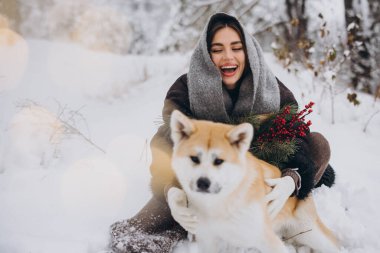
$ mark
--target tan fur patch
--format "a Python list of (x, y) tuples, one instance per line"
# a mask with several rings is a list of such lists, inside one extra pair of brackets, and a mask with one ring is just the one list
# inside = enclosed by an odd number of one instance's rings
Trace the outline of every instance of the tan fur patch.
[(240, 163), (238, 156), (237, 158), (237, 153), (236, 149), (232, 147), (227, 138), (228, 131), (232, 129), (232, 126), (223, 124), (208, 122), (210, 121), (191, 121), (195, 124), (195, 129), (194, 133), (190, 136), (188, 140), (184, 142), (181, 142), (178, 146), (177, 156), (187, 156), (191, 155), (196, 156), (197, 154), (197, 149), (209, 150), (214, 148), (222, 151), (220, 154), (220, 158), (228, 161), (234, 163)]

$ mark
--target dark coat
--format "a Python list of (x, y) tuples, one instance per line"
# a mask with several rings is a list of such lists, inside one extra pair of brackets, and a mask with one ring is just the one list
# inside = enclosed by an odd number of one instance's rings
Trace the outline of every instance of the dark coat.
[[(164, 123), (153, 138), (151, 143), (152, 153), (152, 163), (151, 168), (152, 180), (151, 184), (154, 195), (158, 197), (164, 197), (166, 191), (171, 185), (179, 186), (171, 169), (170, 164), (170, 160), (172, 149), (172, 142), (170, 138), (170, 115), (174, 110), (178, 110), (191, 118), (195, 118), (190, 108), (189, 97), (187, 83), (187, 75), (185, 74), (176, 80), (167, 93), (164, 103), (162, 114)], [(284, 166), (287, 168), (298, 168), (298, 172), (301, 178), (301, 182), (294, 177), (296, 183), (300, 188), (297, 192), (297, 197), (301, 199), (306, 197), (311, 191), (314, 186), (319, 180), (315, 179), (318, 169), (310, 154), (312, 154), (310, 144), (308, 141), (308, 135), (307, 137), (297, 140), (300, 144), (300, 149), (290, 161)], [(293, 94), (282, 82), (277, 79), (280, 92), (280, 107), (291, 103), (298, 104)], [(289, 171), (286, 171), (286, 175), (289, 175)], [(234, 96), (234, 94), (229, 95)]]

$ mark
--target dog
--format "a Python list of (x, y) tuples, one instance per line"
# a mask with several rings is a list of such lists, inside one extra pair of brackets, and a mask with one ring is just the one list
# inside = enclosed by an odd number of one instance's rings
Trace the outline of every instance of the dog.
[(195, 232), (195, 237), (201, 253), (215, 253), (221, 250), (216, 246), (222, 244), (238, 249), (242, 252), (253, 249), (258, 250), (263, 253), (283, 253), (288, 252), (282, 238), (288, 238), (289, 242), (307, 246), (318, 252), (329, 253), (339, 252), (339, 246), (337, 240), (331, 231), (323, 224), (318, 215), (311, 195), (304, 200), (299, 200), (295, 197), (290, 197), (280, 212), (272, 221), (269, 216), (264, 196), (272, 190), (266, 184), (264, 179), (281, 177), (280, 169), (255, 157), (248, 151), (253, 137), (253, 128), (248, 122), (236, 126), (208, 121), (190, 119), (179, 111), (174, 111), (171, 116), (170, 125), (173, 144), (172, 167), (182, 190), (176, 187), (175, 191), (183, 191), (187, 198), (189, 208), (198, 220)]

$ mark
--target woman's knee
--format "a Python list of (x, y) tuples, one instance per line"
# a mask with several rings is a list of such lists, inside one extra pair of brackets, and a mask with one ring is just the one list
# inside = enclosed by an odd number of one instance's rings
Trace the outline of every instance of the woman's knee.
[(311, 132), (308, 137), (307, 141), (309, 145), (311, 156), (314, 161), (314, 162), (323, 163), (327, 163), (330, 159), (331, 155), (331, 151), (329, 143), (325, 137), (320, 133), (316, 132)]
[(321, 178), (325, 171), (328, 165), (331, 156), (331, 152), (329, 143), (325, 137), (321, 134), (317, 132), (313, 132), (308, 135), (308, 136), (307, 140), (309, 148), (310, 156), (314, 163), (316, 167), (315, 184), (317, 184)]

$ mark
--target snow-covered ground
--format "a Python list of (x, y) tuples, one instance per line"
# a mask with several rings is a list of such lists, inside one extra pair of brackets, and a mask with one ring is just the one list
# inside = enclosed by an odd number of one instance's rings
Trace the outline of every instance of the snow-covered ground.
[[(118, 220), (128, 218), (137, 212), (149, 198), (149, 168), (150, 158), (149, 141), (157, 128), (166, 91), (179, 75), (186, 72), (190, 55), (154, 56), (121, 56), (91, 51), (74, 45), (32, 40), (0, 47), (0, 67), (0, 88), (0, 252), (9, 253), (68, 253), (96, 253), (106, 249), (109, 225)], [(317, 189), (314, 194), (320, 215), (325, 222), (338, 236), (344, 247), (344, 252), (357, 253), (379, 252), (380, 218), (376, 209), (380, 206), (380, 191), (376, 181), (380, 176), (379, 146), (380, 136), (380, 114), (375, 114), (367, 128), (366, 134), (362, 131), (370, 117), (380, 109), (380, 104), (368, 96), (360, 94), (361, 106), (355, 107), (346, 100), (346, 92), (340, 92), (335, 98), (335, 124), (331, 125), (330, 98), (326, 92), (322, 95), (321, 84), (313, 88), (310, 73), (302, 72), (296, 76), (288, 73), (268, 53), (267, 60), (273, 71), (295, 94), (301, 106), (312, 100), (316, 103), (315, 112), (309, 115), (313, 123), (312, 130), (322, 132), (330, 142), (332, 150), (331, 163), (337, 172), (337, 183), (332, 189), (324, 188)], [(176, 249), (176, 253), (188, 252), (190, 245), (184, 244)]]

